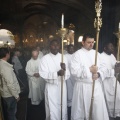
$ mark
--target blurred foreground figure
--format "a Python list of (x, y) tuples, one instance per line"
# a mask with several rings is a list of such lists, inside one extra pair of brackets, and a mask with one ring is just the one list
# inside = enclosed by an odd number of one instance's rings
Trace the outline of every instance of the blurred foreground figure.
[(21, 91), (20, 96), (20, 100), (17, 104), (17, 112), (16, 114), (17, 120), (24, 120), (26, 119), (27, 109), (27, 101), (29, 89), (28, 87), (28, 83), (27, 76), (25, 70), (25, 66), (24, 57), (22, 56), (22, 52), (18, 49), (16, 49), (12, 52), (14, 53), (12, 58), (12, 62), (16, 76), (18, 80), (20, 87)]
[(18, 81), (14, 72), (13, 67), (12, 65), (7, 62), (9, 60), (10, 56), (10, 54), (7, 48), (0, 48), (0, 91), (2, 98), (3, 102), (3, 106), (4, 112), (5, 120), (16, 120), (15, 113), (16, 115), (17, 105), (17, 101), (19, 101), (20, 97), (19, 99), (20, 88), (18, 82)]

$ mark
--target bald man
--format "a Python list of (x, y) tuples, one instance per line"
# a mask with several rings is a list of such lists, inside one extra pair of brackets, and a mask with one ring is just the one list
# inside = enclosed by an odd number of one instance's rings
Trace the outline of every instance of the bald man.
[(39, 105), (42, 100), (43, 100), (44, 96), (44, 82), (42, 78), (40, 77), (39, 72), (39, 66), (40, 60), (38, 56), (39, 54), (37, 50), (35, 49), (33, 49), (32, 52), (32, 57), (27, 63), (26, 68), (26, 72), (28, 77), (29, 83), (29, 98), (31, 99), (31, 103), (34, 105)]

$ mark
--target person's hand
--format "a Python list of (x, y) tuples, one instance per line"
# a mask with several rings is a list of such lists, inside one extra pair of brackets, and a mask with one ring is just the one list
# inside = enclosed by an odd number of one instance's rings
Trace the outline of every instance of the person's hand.
[(98, 67), (94, 65), (93, 64), (90, 68), (90, 72), (93, 74), (96, 74), (98, 70)]
[(115, 75), (119, 73), (120, 73), (120, 62), (117, 62), (115, 65), (114, 71), (115, 69)]
[(19, 96), (16, 100), (17, 100), (17, 103), (20, 99), (20, 98)]
[(66, 70), (66, 66), (65, 63), (61, 63), (61, 65), (60, 63), (61, 69)]
[(58, 76), (64, 76), (65, 72), (64, 70), (60, 70), (57, 72)]
[(99, 78), (99, 74), (97, 72), (96, 74), (92, 74), (92, 78), (93, 80), (97, 80)]
[(35, 77), (39, 77), (40, 76), (39, 73), (35, 73), (34, 76)]

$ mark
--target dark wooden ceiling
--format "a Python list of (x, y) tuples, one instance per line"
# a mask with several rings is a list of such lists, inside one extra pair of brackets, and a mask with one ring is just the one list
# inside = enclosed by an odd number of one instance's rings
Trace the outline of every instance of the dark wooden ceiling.
[(94, 0), (1, 0), (0, 3), (0, 14), (13, 15), (17, 16), (18, 14), (24, 16), (24, 15), (33, 13), (38, 12), (47, 13), (45, 14), (51, 15), (57, 12), (58, 16), (60, 14), (58, 13), (65, 12), (67, 9), (72, 8), (79, 11), (80, 12), (81, 12), (86, 16), (90, 18), (94, 15)]
[(64, 13), (65, 15), (65, 22), (66, 24), (73, 23), (78, 23), (77, 21), (81, 22), (82, 24), (82, 21), (87, 22), (93, 22), (95, 15), (94, 4), (94, 0), (1, 0), (0, 3), (0, 24), (4, 24), (4, 23), (13, 25), (15, 28), (15, 26), (23, 24), (26, 19), (35, 14), (43, 14), (50, 17), (60, 26), (60, 24), (61, 14)]
[[(95, 8), (95, 0), (0, 0), (0, 24), (1, 24), (0, 28), (5, 28), (11, 30), (15, 35), (16, 33), (17, 32), (22, 33), (24, 28), (24, 25), (29, 18), (36, 15), (44, 16), (44, 18), (40, 19), (40, 23), (46, 21), (51, 25), (51, 22), (49, 23), (49, 19), (53, 20), (56, 24), (59, 28), (60, 27), (61, 21), (61, 14), (64, 13), (65, 15), (65, 26), (68, 27), (70, 23), (73, 23), (75, 26), (78, 35), (91, 31), (89, 32), (95, 32), (94, 26), (93, 26), (95, 15), (96, 17)], [(103, 2), (103, 8), (102, 12), (103, 24), (101, 31), (101, 39), (103, 39), (103, 40), (107, 38), (107, 36), (111, 36), (108, 38), (112, 40), (114, 38), (112, 34), (114, 30), (115, 31), (117, 29), (118, 23), (120, 20), (120, 13), (119, 15), (120, 7), (120, 0), (102, 0)]]

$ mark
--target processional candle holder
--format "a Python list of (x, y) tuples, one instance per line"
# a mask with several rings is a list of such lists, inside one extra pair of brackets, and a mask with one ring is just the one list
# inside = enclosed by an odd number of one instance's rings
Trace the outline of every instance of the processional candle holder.
[[(99, 37), (100, 29), (102, 26), (102, 18), (100, 18), (101, 14), (102, 7), (102, 3), (101, 0), (97, 0), (96, 2), (95, 0), (95, 4), (96, 16), (94, 23), (94, 26), (96, 30), (96, 45), (95, 60), (95, 64), (93, 65), (97, 66), (97, 61), (98, 49)], [(95, 80), (93, 80), (92, 91), (91, 101), (89, 115), (89, 120), (92, 120), (93, 107), (94, 97), (94, 92), (95, 84)]]
[[(61, 63), (65, 62), (64, 61), (63, 58), (64, 52), (63, 54), (64, 50), (64, 39), (67, 33), (68, 33), (68, 29), (67, 28), (63, 28), (63, 27), (59, 29), (58, 32), (58, 33), (62, 40), (62, 49), (61, 53), (62, 51), (61, 55), (62, 53), (61, 58)], [(64, 76), (61, 76), (61, 120), (62, 120), (62, 116), (63, 106), (62, 108), (63, 104), (63, 82)]]
[(97, 1), (99, 0), (97, 0), (95, 3), (96, 16), (97, 16), (95, 19), (94, 23), (94, 27), (96, 30), (96, 49), (95, 62), (95, 66), (97, 63), (97, 57), (98, 49), (99, 37), (100, 29), (102, 26), (102, 18), (100, 18), (101, 14), (102, 6), (102, 4), (101, 0)]

